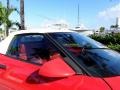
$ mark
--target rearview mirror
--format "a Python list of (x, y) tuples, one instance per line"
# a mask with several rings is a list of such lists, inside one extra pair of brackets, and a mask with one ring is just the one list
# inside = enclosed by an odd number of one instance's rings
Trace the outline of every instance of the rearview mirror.
[(75, 73), (70, 66), (67, 65), (62, 58), (63, 57), (58, 57), (54, 59), (50, 61), (49, 61), (42, 66), (41, 67), (39, 71), (39, 75), (41, 75), (47, 77), (66, 77), (74, 75)]

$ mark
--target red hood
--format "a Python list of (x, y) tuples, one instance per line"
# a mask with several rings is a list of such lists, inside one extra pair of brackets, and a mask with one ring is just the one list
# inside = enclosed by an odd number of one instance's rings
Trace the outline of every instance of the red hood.
[(120, 90), (120, 76), (116, 76), (118, 77), (105, 78), (105, 79), (111, 87), (113, 90)]
[(75, 75), (77, 76), (73, 76), (59, 80), (51, 82), (50, 84), (50, 81), (48, 85), (47, 83), (47, 87), (43, 85), (44, 89), (45, 90), (110, 90), (109, 86), (101, 79), (100, 78), (96, 78), (80, 75)]

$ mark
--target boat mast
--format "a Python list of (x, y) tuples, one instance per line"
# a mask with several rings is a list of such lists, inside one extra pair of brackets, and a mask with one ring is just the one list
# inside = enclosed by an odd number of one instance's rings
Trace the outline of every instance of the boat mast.
[(79, 3), (78, 5), (78, 12), (77, 23), (78, 25), (77, 26), (79, 27), (79, 22), (80, 24), (79, 18), (80, 20), (79, 15)]

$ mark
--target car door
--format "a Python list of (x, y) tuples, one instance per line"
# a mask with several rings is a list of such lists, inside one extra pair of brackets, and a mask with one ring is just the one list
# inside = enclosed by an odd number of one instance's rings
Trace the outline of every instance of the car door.
[[(18, 87), (22, 90), (24, 88), (27, 88), (26, 83), (35, 83), (39, 82), (38, 79), (31, 80), (31, 78), (29, 78), (34, 76), (34, 73), (36, 77), (37, 77), (36, 73), (38, 72), (40, 68), (40, 64), (33, 62), (31, 62), (31, 58), (37, 55), (33, 55), (35, 54), (35, 51), (37, 51), (36, 53), (42, 54), (40, 55), (42, 58), (42, 59), (46, 60), (50, 58), (49, 56), (49, 52), (47, 52), (48, 47), (51, 52), (50, 54), (52, 55), (54, 51), (54, 55), (55, 54), (52, 58), (56, 56), (56, 51), (53, 46), (49, 45), (51, 44), (47, 42), (50, 40), (48, 40), (43, 36), (45, 35), (37, 34), (19, 34), (21, 35), (16, 35), (12, 40), (10, 44), (6, 53), (6, 55), (0, 55), (0, 85), (1, 83), (8, 86), (9, 87), (13, 87), (18, 90), (19, 90)], [(41, 52), (37, 52), (39, 51), (43, 51)], [(21, 88), (22, 85), (22, 89)], [(28, 89), (24, 89), (26, 90)]]
[[(4, 90), (4, 89), (1, 89), (1, 87), (3, 88), (3, 85), (6, 88), (8, 87), (8, 88), (14, 88), (16, 90), (16, 89), (19, 90), (19, 88), (21, 88), (21, 85), (25, 83), (28, 77), (30, 76), (31, 74), (36, 71), (39, 70), (39, 66), (36, 65), (33, 65), (34, 64), (26, 63), (26, 62), (23, 62), (16, 59), (10, 58), (10, 57), (4, 55), (0, 55), (0, 57), (1, 59), (0, 59), (0, 90)], [(20, 89), (20, 90), (25, 90), (23, 88), (26, 88), (26, 87), (22, 87), (22, 89)], [(12, 90), (12, 89), (5, 89), (5, 90)], [(2, 86), (1, 85), (2, 85)], [(6, 86), (6, 87), (5, 86)]]
[[(28, 61), (21, 58), (20, 57), (19, 49), (18, 49), (20, 45), (20, 41), (19, 36), (17, 37), (16, 35), (11, 42), (9, 46), (8, 51), (7, 50), (6, 55), (0, 54), (0, 90), (1, 90), (13, 90), (9, 88), (15, 88), (15, 89), (17, 88), (17, 90), (19, 90), (18, 87), (19, 88), (21, 88), (21, 84), (23, 88), (21, 89), (20, 90), (21, 90), (26, 87), (23, 87), (23, 83), (25, 83), (28, 77), (33, 73), (39, 70), (39, 66), (35, 64), (28, 62)], [(22, 52), (24, 51), (23, 49)], [(28, 53), (27, 51), (26, 54)], [(24, 54), (23, 56), (25, 56)], [(4, 86), (4, 89), (3, 88)], [(9, 89), (6, 89), (7, 88)]]
[[(28, 89), (28, 86), (31, 86), (26, 84), (28, 83), (32, 83), (28, 81), (32, 79), (28, 79), (29, 77), (39, 70), (40, 66), (41, 65), (35, 64), (37, 63), (29, 62), (29, 60), (33, 57), (31, 56), (35, 54), (34, 53), (31, 49), (34, 49), (38, 51), (39, 49), (37, 49), (39, 45), (39, 47), (40, 49), (43, 48), (49, 49), (50, 51), (51, 59), (59, 58), (60, 59), (62, 55), (63, 60), (72, 67), (72, 65), (76, 68), (73, 68), (77, 71), (78, 70), (80, 70), (70, 58), (65, 54), (61, 52), (60, 51), (61, 48), (60, 47), (58, 51), (57, 49), (46, 40), (45, 39), (43, 35), (26, 34), (24, 35), (19, 35), (14, 37), (10, 44), (7, 52), (6, 55), (0, 55), (0, 87), (5, 86), (8, 88), (13, 88), (11, 89), (7, 89), (8, 90), (12, 90), (12, 89), (18, 90), (30, 90), (32, 89)], [(57, 82), (53, 81), (55, 82), (50, 81), (53, 85), (49, 86), (51, 85), (47, 85), (49, 84), (41, 86), (44, 88), (48, 88), (45, 90), (53, 90), (54, 87), (55, 89), (54, 85), (59, 85), (57, 86), (63, 88), (63, 86)], [(44, 51), (46, 52), (42, 53), (42, 57), (47, 56), (47, 58), (43, 58), (43, 59), (47, 59), (48, 58), (48, 54), (46, 55), (44, 55), (48, 52)], [(40, 85), (41, 84), (37, 84), (38, 86), (37, 85), (36, 89), (33, 88), (32, 90), (36, 90)], [(62, 83), (64, 79), (61, 79), (61, 83)], [(68, 88), (67, 84), (66, 87)], [(36, 42), (32, 42), (35, 41), (37, 41)], [(39, 40), (39, 43), (36, 43), (38, 42)], [(81, 73), (83, 72), (81, 71), (80, 71)], [(5, 89), (0, 89), (3, 90)], [(67, 80), (66, 78), (65, 80)], [(32, 82), (33, 84), (33, 81)], [(53, 89), (50, 89), (51, 88)]]

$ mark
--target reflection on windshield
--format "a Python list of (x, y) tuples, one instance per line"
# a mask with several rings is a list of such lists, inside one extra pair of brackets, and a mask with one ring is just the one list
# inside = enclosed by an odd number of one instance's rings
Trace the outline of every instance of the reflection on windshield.
[(69, 52), (70, 52), (70, 54), (79, 59), (76, 60), (76, 61), (85, 67), (93, 76), (97, 76), (106, 77), (116, 76), (120, 75), (120, 54), (116, 52), (109, 49), (105, 46), (100, 43), (89, 38), (88, 37), (79, 35), (78, 33), (71, 32), (69, 33), (55, 33), (49, 34), (60, 44)]

